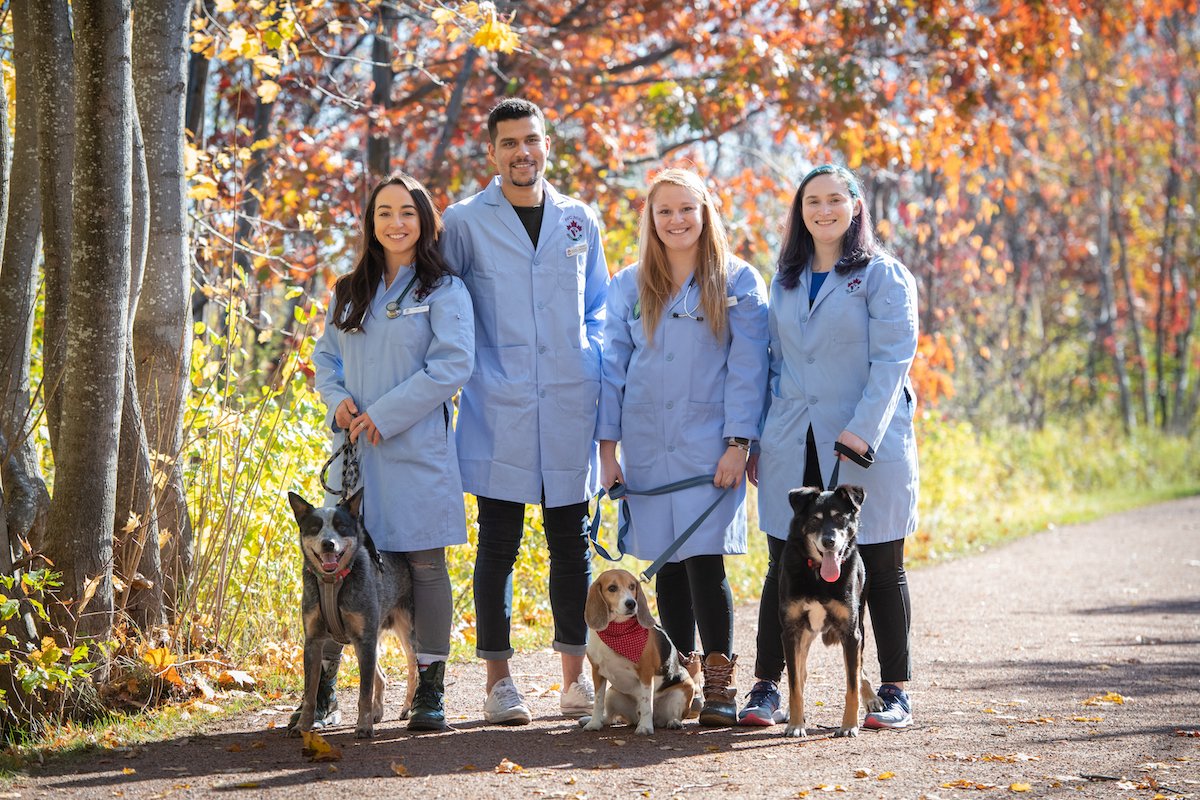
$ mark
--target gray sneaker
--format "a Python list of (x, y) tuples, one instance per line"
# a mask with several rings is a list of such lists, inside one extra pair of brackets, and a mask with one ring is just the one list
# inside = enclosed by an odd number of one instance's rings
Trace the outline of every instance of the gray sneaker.
[(484, 706), (484, 718), (486, 722), (494, 724), (513, 725), (525, 725), (531, 723), (531, 713), (523, 697), (510, 677), (506, 677), (495, 683), (490, 692)]

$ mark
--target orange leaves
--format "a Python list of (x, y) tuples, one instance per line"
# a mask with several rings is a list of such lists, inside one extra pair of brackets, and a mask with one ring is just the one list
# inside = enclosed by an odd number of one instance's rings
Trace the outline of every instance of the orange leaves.
[(519, 764), (516, 763), (505, 757), (501, 761), (495, 768), (495, 772), (499, 774), (515, 774), (523, 771), (523, 767)]
[(1091, 697), (1083, 701), (1083, 706), (1101, 706), (1124, 705), (1127, 699), (1118, 693), (1109, 691), (1104, 694)]
[(307, 760), (314, 762), (335, 762), (342, 760), (342, 750), (332, 745), (319, 734), (313, 731), (302, 731), (302, 753)]

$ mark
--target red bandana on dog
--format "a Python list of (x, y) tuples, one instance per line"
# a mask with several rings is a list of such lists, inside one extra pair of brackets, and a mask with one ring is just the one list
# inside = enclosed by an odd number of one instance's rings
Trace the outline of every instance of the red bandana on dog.
[(624, 622), (610, 621), (605, 629), (597, 632), (601, 640), (615, 652), (631, 661), (636, 662), (640, 660), (642, 653), (648, 641), (649, 631), (640, 625), (636, 617), (632, 617)]

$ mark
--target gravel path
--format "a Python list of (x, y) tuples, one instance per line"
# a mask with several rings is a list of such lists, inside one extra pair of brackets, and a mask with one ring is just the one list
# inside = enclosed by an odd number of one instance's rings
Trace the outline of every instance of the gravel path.
[[(858, 739), (832, 739), (829, 727), (801, 740), (783, 740), (781, 725), (768, 729), (703, 729), (693, 723), (643, 739), (626, 726), (588, 734), (557, 714), (556, 660), (549, 651), (517, 657), (513, 664), (519, 685), (533, 694), (534, 724), (522, 729), (482, 725), (483, 671), (477, 664), (451, 666), (448, 708), (454, 730), (443, 734), (409, 735), (395, 719), (385, 719), (370, 743), (355, 742), (351, 725), (335, 729), (327, 739), (344, 752), (337, 763), (311, 763), (302, 757), (299, 743), (267, 725), (284, 722), (284, 712), (254, 713), (216, 723), (197, 735), (37, 769), (13, 783), (2, 797), (175, 798), (208, 796), (215, 791), (239, 797), (316, 798), (376, 796), (598, 798), (795, 798), (842, 794), (862, 798), (1040, 797), (1135, 798), (1200, 797), (1200, 496), (1128, 512), (1083, 525), (1042, 532), (993, 551), (912, 572), (915, 725), (905, 732), (864, 732)], [(810, 660), (810, 716), (817, 725), (835, 726), (840, 716), (841, 653), (816, 645)], [(738, 608), (739, 686), (744, 694), (752, 682), (755, 607)], [(868, 633), (868, 674), (878, 673)], [(355, 698), (345, 691), (342, 707), (353, 709)], [(520, 767), (500, 773), (503, 758)]]

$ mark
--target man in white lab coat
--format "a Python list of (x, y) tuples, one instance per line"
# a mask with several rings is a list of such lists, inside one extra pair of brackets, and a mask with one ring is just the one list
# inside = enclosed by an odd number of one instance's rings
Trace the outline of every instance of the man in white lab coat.
[(594, 689), (583, 670), (587, 633), (583, 612), (590, 575), (586, 532), (587, 504), (599, 487), (595, 430), (608, 273), (596, 214), (584, 203), (557, 193), (543, 177), (550, 144), (542, 111), (530, 101), (509, 97), (488, 114), (488, 157), (499, 173), (484, 190), (446, 209), (442, 251), (465, 281), (474, 303), (477, 341), (475, 371), (463, 390), (456, 433), (464, 490), (477, 496), (479, 531), (474, 583), (478, 656), (487, 661), (486, 721), (512, 725), (528, 724), (532, 716), (509, 672), (513, 568), (522, 539), (526, 503), (541, 504), (550, 559), (550, 596), (555, 628), (553, 648), (561, 654), (563, 672), (562, 713), (576, 717), (591, 712)]

